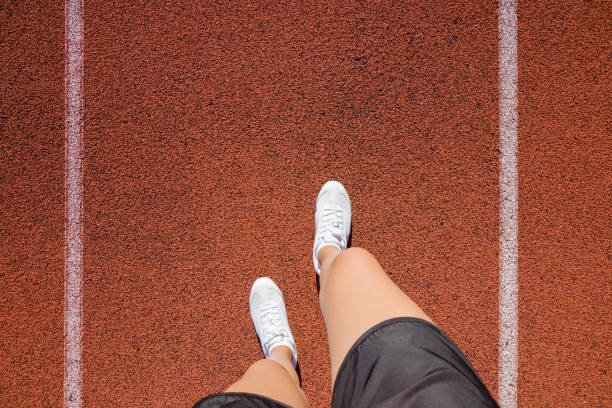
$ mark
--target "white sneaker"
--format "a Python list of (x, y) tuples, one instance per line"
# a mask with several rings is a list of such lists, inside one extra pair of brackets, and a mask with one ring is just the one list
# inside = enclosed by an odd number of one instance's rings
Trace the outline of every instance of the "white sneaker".
[(268, 277), (260, 277), (253, 284), (250, 295), (250, 310), (253, 322), (263, 350), (264, 356), (267, 358), (273, 348), (282, 345), (289, 347), (293, 351), (292, 362), (294, 368), (297, 363), (297, 351), (294, 339), (291, 333), (288, 322), (285, 305), (281, 291), (275, 283)]
[(319, 249), (327, 245), (333, 245), (342, 250), (346, 249), (350, 232), (351, 224), (351, 203), (348, 194), (342, 184), (337, 181), (332, 180), (325, 183), (319, 192), (316, 203), (315, 220), (316, 229), (313, 248), (313, 262), (317, 274), (320, 274), (320, 264), (317, 258)]

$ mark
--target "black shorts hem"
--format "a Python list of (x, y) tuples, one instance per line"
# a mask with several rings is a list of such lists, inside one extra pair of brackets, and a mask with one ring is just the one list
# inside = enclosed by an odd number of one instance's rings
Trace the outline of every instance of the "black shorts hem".
[[(279, 401), (263, 395), (245, 392), (223, 392), (206, 396), (195, 404), (192, 408), (222, 407), (230, 403), (240, 403), (240, 406), (256, 407), (285, 408), (292, 408), (292, 407)], [(245, 400), (254, 404), (248, 405), (244, 404)]]

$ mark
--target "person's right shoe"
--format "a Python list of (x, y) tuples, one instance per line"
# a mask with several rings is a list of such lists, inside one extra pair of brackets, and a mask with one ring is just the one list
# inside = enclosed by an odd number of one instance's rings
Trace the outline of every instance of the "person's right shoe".
[(320, 270), (321, 266), (318, 260), (318, 251), (323, 247), (329, 245), (337, 246), (341, 251), (347, 248), (348, 241), (351, 227), (351, 203), (348, 194), (342, 184), (337, 181), (332, 180), (325, 183), (322, 187), (317, 197), (315, 215), (315, 223), (316, 229), (313, 247), (313, 261), (316, 273), (320, 275)]

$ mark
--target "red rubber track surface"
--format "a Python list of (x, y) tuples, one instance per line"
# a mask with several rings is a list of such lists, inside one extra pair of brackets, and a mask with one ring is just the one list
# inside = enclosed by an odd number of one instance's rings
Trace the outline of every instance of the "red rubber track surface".
[[(222, 391), (263, 355), (248, 313), (248, 292), (257, 276), (271, 276), (284, 292), (291, 328), (297, 343), (304, 390), (312, 407), (329, 406), (331, 393), (328, 345), (319, 307), (312, 256), (315, 198), (324, 181), (335, 179), (344, 183), (353, 203), (352, 244), (372, 251), (397, 284), (416, 301), (463, 350), (495, 397), (498, 384), (499, 172), (497, 5), (466, 2), (405, 4), (344, 2), (322, 7), (284, 2), (110, 2), (85, 0), (84, 155), (83, 406), (190, 406), (207, 394)], [(609, 6), (601, 2), (519, 3), (519, 406), (604, 406), (609, 404), (610, 374), (610, 170), (609, 73)], [(17, 5), (7, 2), (0, 11), (2, 61), (0, 229), (2, 406), (61, 406), (63, 373), (64, 121), (64, 4), (36, 2)]]
[(610, 255), (612, 184), (612, 152), (610, 98), (610, 4), (603, 2), (564, 2), (528, 2), (519, 8), (519, 131), (519, 400), (522, 406), (610, 406), (612, 385), (610, 365), (612, 292)]
[(2, 1), (0, 8), (0, 370), (0, 407), (61, 407), (63, 376), (63, 288), (64, 246), (64, 95), (64, 55), (63, 4), (59, 2), (20, 2)]

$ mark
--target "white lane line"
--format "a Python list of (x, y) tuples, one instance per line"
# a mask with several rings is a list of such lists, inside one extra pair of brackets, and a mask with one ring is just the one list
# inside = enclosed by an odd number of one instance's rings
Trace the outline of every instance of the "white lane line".
[(83, 0), (65, 0), (65, 7), (65, 166), (65, 233), (64, 252), (65, 257), (64, 274), (64, 368), (63, 405), (67, 408), (81, 408), (82, 370), (81, 354), (82, 319), (82, 237), (83, 233), (82, 220), (82, 196), (83, 108)]
[(499, 346), (499, 379), (498, 400), (502, 408), (515, 408), (517, 404), (518, 353), (518, 290), (517, 271), (518, 249), (518, 207), (517, 132), (518, 117), (517, 110), (517, 94), (518, 90), (517, 75), (517, 0), (501, 0), (498, 9), (500, 97), (500, 249), (500, 271), (499, 304), (500, 331)]

